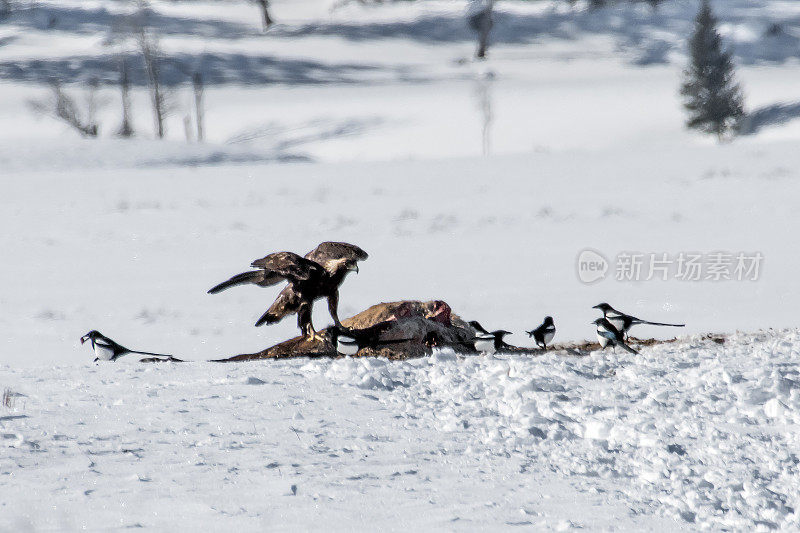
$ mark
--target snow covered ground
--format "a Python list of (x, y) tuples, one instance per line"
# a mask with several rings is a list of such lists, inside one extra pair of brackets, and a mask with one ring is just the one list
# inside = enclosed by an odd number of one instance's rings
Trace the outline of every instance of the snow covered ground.
[(585, 358), (510, 356), (457, 358), (452, 352), (404, 362), (367, 359), (272, 361), (268, 364), (72, 365), (32, 369), (0, 368), (1, 382), (13, 384), (12, 407), (2, 415), (0, 478), (3, 489), (0, 528), (106, 529), (112, 527), (291, 529), (478, 529), (528, 525), (540, 530), (676, 530), (688, 527), (735, 530), (798, 529), (800, 488), (797, 451), (800, 404), (799, 332), (787, 330), (736, 336), (723, 346), (696, 338), (643, 350), (641, 355), (598, 353)]
[[(696, 2), (667, 0), (658, 11), (627, 4), (594, 11), (557, 2), (500, 2), (489, 62), (471, 62), (474, 45), (460, 1), (399, 2), (374, 6), (318, 0), (272, 2), (278, 24), (264, 36), (252, 2), (153, 1), (152, 22), (160, 29), (172, 110), (165, 141), (154, 141), (146, 94), (133, 45), (119, 33), (131, 3), (114, 0), (14, 0), (12, 14), (0, 23), (0, 392), (9, 391), (0, 415), (0, 529), (224, 528), (265, 529), (463, 529), (528, 527), (554, 530), (798, 529), (798, 323), (800, 245), (794, 235), (800, 215), (800, 73), (800, 10), (794, 1), (734, 0), (714, 3), (726, 41), (732, 46), (750, 111), (749, 133), (724, 146), (685, 130), (677, 87)], [(338, 360), (217, 365), (201, 361), (258, 350), (296, 333), (293, 319), (269, 328), (252, 327), (278, 290), (244, 288), (209, 297), (204, 291), (272, 250), (306, 251), (325, 239), (356, 242), (371, 256), (343, 287), (339, 313), (345, 317), (379, 301), (443, 298), (463, 317), (514, 331), (511, 343), (528, 345), (523, 332), (553, 314), (560, 342), (593, 338), (594, 304), (605, 301), (646, 319), (688, 323), (683, 331), (639, 326), (633, 333), (642, 337), (684, 335), (677, 343), (642, 348), (641, 356), (597, 352), (585, 358), (509, 356), (458, 358), (446, 352), (418, 361)], [(588, 247), (613, 260), (619, 253), (762, 253), (764, 260), (757, 281), (616, 281), (613, 270), (596, 285), (579, 282), (576, 257)], [(31, 112), (29, 100), (44, 98), (54, 77), (81, 103), (94, 77), (100, 79), (100, 138), (86, 141), (57, 121)], [(93, 327), (131, 348), (172, 353), (193, 363), (151, 367), (128, 362), (95, 366), (79, 337)], [(206, 143), (186, 142), (183, 121), (191, 112), (190, 74), (197, 69), (206, 76)], [(133, 64), (133, 140), (113, 138), (120, 119), (116, 64), (122, 55)], [(706, 331), (731, 334), (724, 346), (700, 339)], [(323, 327), (330, 319), (320, 304), (314, 323)]]

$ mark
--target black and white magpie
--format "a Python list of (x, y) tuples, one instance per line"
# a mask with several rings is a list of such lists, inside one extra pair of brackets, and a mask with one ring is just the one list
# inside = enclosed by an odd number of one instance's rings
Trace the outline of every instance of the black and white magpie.
[(638, 324), (642, 324), (659, 326), (680, 327), (684, 327), (685, 324), (662, 323), (647, 321), (618, 311), (606, 303), (601, 303), (592, 307), (596, 309), (600, 309), (603, 313), (605, 319), (609, 321), (612, 325), (626, 337), (631, 327)]
[(611, 322), (605, 318), (599, 318), (592, 322), (592, 323), (596, 325), (596, 332), (598, 341), (602, 349), (605, 349), (609, 344), (613, 348), (619, 346), (633, 354), (637, 354), (639, 353), (625, 343), (622, 332), (615, 328)]
[(102, 360), (107, 361), (114, 361), (123, 356), (130, 353), (136, 354), (170, 358), (170, 360), (175, 359), (170, 355), (132, 350), (128, 349), (102, 334), (96, 330), (92, 330), (80, 338), (81, 344), (90, 341), (96, 357), (94, 361)]
[(471, 321), (467, 323), (472, 327), (472, 328), (481, 333), (486, 335), (490, 335), (490, 333), (477, 321)]
[[(471, 342), (477, 352), (488, 354), (493, 354), (497, 351), (496, 344), (496, 338), (492, 335), (480, 334), (475, 336), (475, 337)], [(469, 342), (464, 344), (470, 344)]]
[(547, 345), (554, 337), (556, 330), (552, 316), (546, 316), (542, 324), (538, 328), (526, 332), (529, 336), (533, 338), (538, 346), (547, 349)]
[(412, 339), (397, 339), (383, 340), (379, 339), (377, 331), (366, 333), (349, 330), (334, 326), (328, 329), (328, 335), (337, 352), (341, 355), (350, 356), (356, 355), (360, 349), (367, 347), (376, 347), (395, 344), (399, 344), (411, 341)]
[(477, 321), (470, 321), (469, 325), (474, 329), (480, 333), (480, 335), (476, 335), (474, 341), (475, 350), (484, 353), (493, 353), (500, 350), (514, 348), (505, 342), (503, 337), (513, 333), (505, 330), (488, 331)]

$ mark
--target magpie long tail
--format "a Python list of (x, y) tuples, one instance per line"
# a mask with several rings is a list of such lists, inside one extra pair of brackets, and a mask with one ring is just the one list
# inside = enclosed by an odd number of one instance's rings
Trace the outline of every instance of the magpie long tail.
[(633, 323), (638, 324), (643, 324), (660, 326), (679, 327), (685, 327), (685, 324), (662, 323), (642, 320), (639, 320)]
[(637, 355), (638, 355), (638, 352), (623, 342), (617, 341), (616, 345), (619, 346), (630, 353)]
[(234, 286), (251, 283), (256, 283), (262, 279), (264, 275), (264, 271), (250, 271), (241, 273), (234, 276), (228, 280), (217, 285), (206, 292), (209, 294), (215, 294)]
[(146, 355), (153, 356), (162, 357), (175, 358), (172, 356), (173, 355), (148, 352), (132, 350), (129, 350), (130, 353), (142, 355)]

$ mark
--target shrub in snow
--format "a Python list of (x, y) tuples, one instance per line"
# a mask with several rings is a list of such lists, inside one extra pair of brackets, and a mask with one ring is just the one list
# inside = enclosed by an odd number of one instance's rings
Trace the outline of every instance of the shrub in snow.
[(715, 133), (721, 141), (725, 133), (736, 129), (743, 114), (743, 96), (740, 88), (734, 78), (734, 68), (730, 53), (722, 49), (721, 38), (717, 30), (717, 22), (711, 10), (709, 0), (703, 0), (695, 22), (694, 32), (689, 42), (691, 61), (684, 73), (684, 82), (680, 91), (685, 99), (684, 105), (690, 114), (686, 123), (689, 128), (696, 129), (706, 133)]
[(154, 33), (148, 32), (144, 26), (142, 25), (137, 36), (137, 42), (144, 62), (152, 104), (156, 128), (156, 133), (159, 139), (164, 138), (165, 132), (165, 122), (167, 114), (167, 110), (166, 95), (161, 83), (161, 64), (162, 56), (158, 36)]

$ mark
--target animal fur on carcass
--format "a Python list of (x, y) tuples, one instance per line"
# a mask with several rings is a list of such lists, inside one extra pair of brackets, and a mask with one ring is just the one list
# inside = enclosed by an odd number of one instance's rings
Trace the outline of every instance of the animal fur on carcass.
[[(358, 352), (358, 356), (380, 356), (392, 359), (403, 359), (428, 355), (434, 347), (450, 347), (459, 352), (475, 353), (469, 342), (475, 335), (474, 329), (452, 312), (450, 307), (445, 301), (402, 301), (377, 304), (341, 322), (356, 335), (372, 336), (381, 341), (409, 339), (405, 342), (364, 348)], [(331, 342), (296, 337), (254, 354), (244, 354), (223, 360), (232, 361), (305, 356), (334, 357), (339, 356)]]

